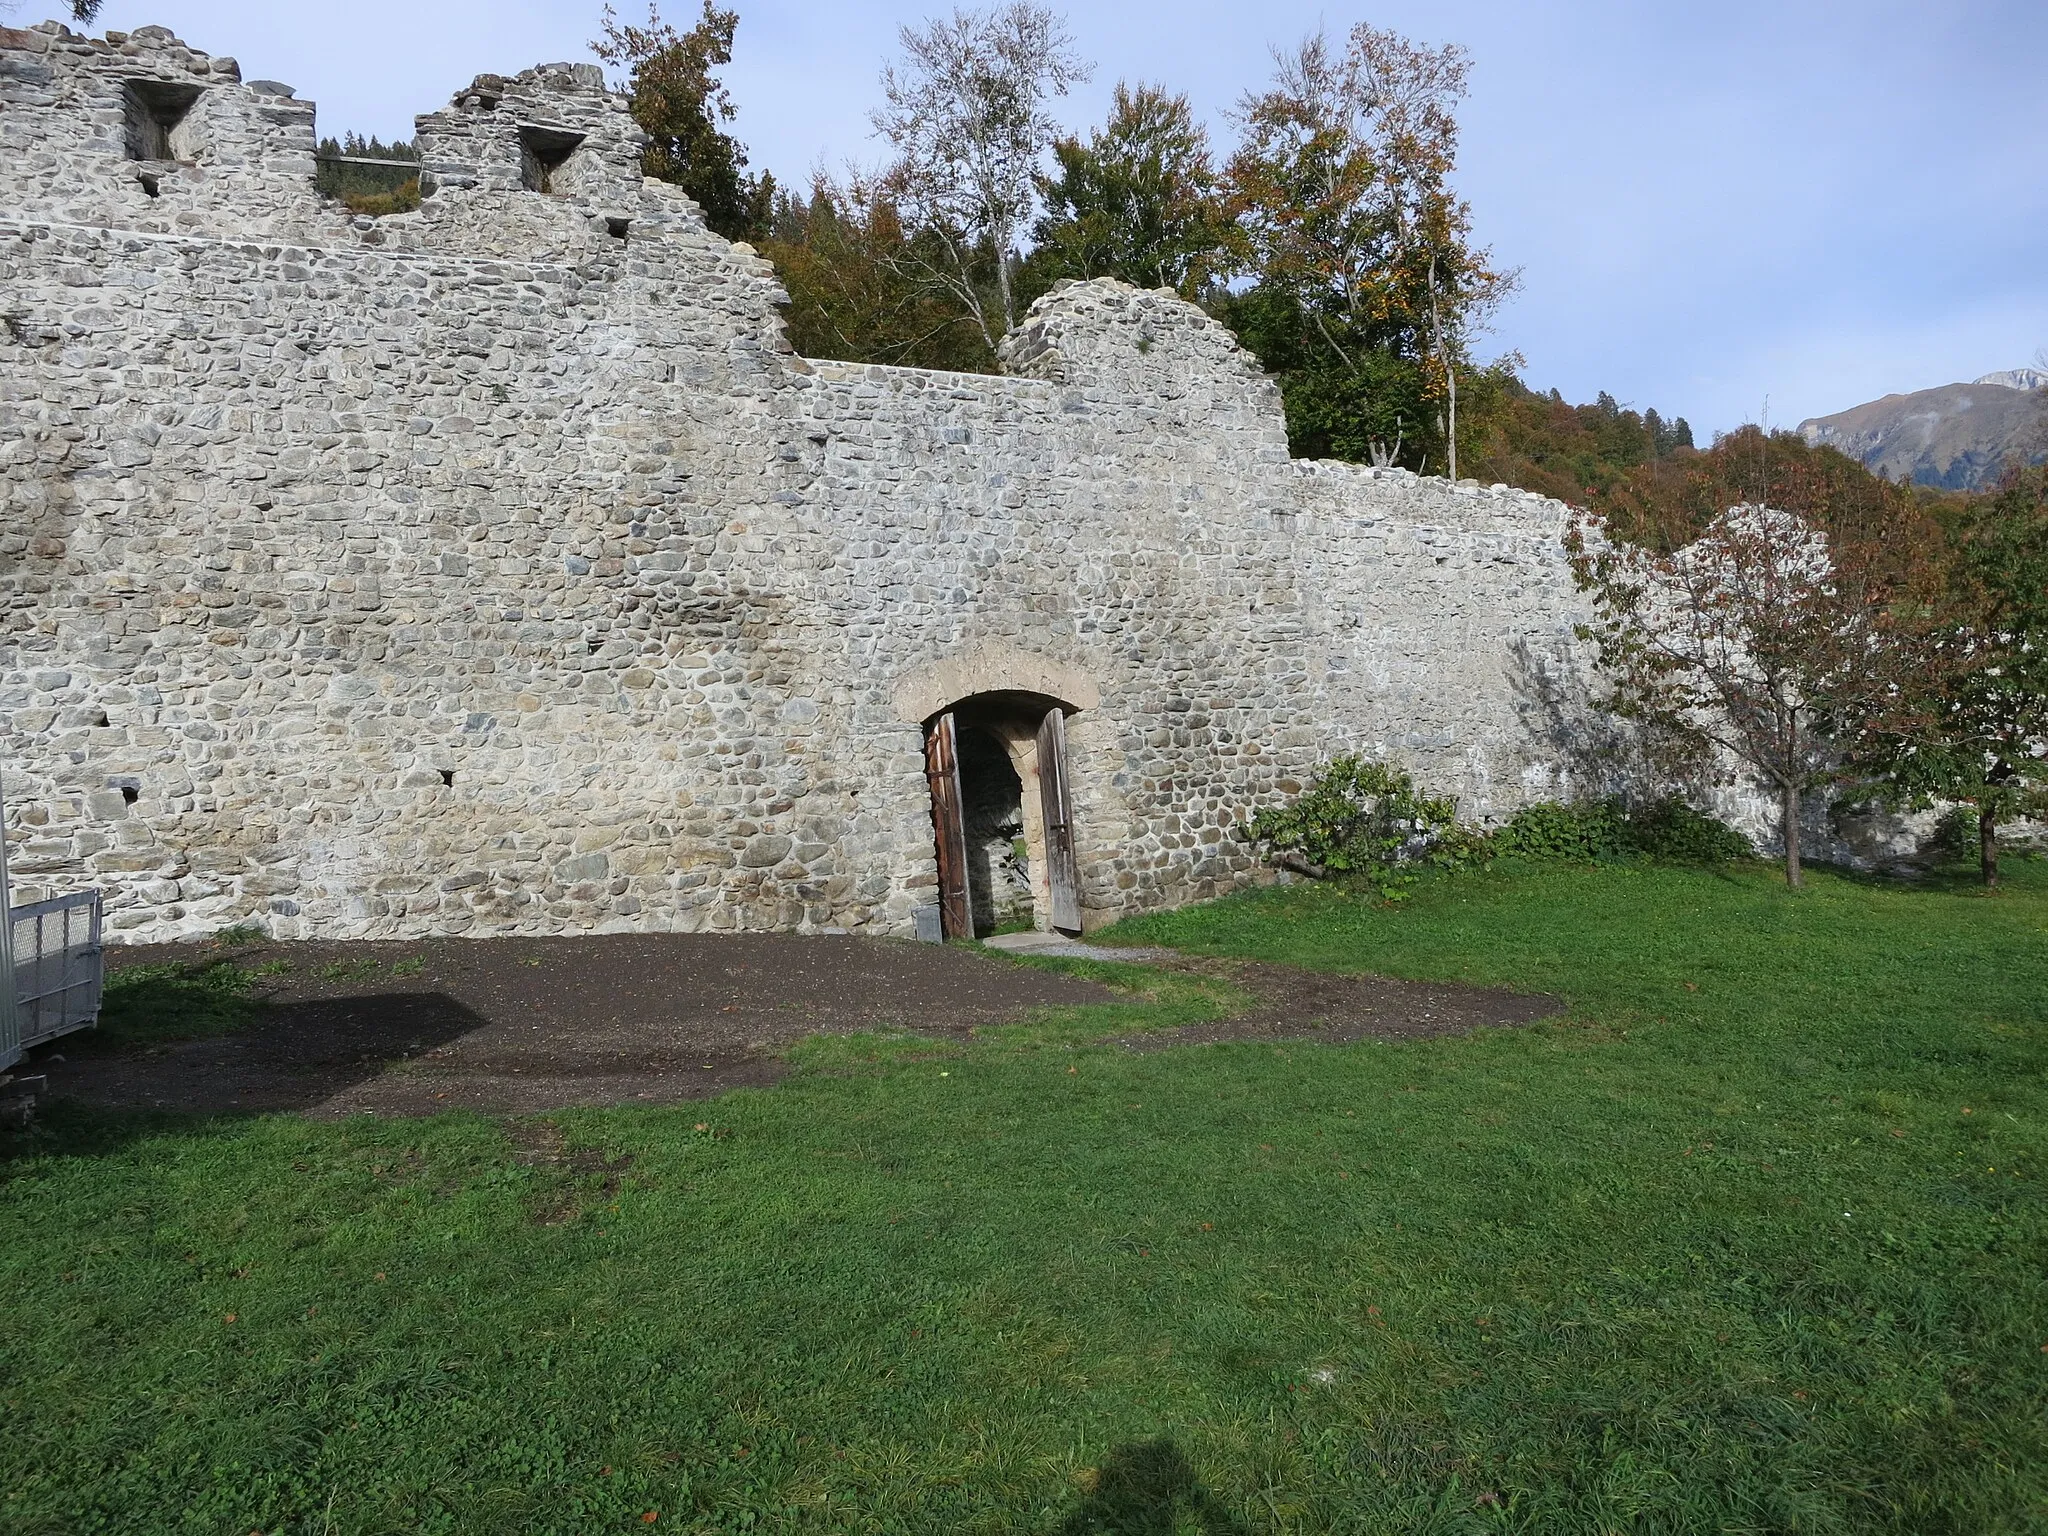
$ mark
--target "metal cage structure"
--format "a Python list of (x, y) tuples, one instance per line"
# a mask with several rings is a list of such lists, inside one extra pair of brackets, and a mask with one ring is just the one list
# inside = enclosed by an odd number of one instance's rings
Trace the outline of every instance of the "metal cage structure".
[(16, 907), (12, 905), (7, 868), (7, 843), (4, 827), (4, 799), (0, 799), (0, 1074), (17, 1063), (28, 1050), (53, 1038), (97, 1023), (103, 987), (102, 904), (100, 891), (88, 890)]
[(99, 890), (87, 890), (13, 908), (9, 916), (14, 966), (14, 1008), (17, 1049), (25, 1052), (56, 1037), (97, 1024), (103, 988), (102, 904)]

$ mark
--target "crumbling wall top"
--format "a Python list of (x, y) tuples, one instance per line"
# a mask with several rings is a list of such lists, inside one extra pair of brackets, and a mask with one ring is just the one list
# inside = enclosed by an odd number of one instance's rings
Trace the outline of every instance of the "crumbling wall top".
[(486, 191), (539, 191), (622, 205), (637, 200), (642, 180), (640, 160), (645, 137), (632, 118), (625, 99), (607, 89), (601, 69), (592, 64), (548, 63), (514, 75), (482, 74), (454, 95), (449, 108), (417, 118), (418, 143), (427, 173), (442, 187)]
[(1079, 388), (1110, 391), (1168, 409), (1178, 421), (1242, 430), (1252, 435), (1263, 449), (1286, 452), (1284, 413), (1277, 386), (1224, 325), (1170, 289), (1142, 290), (1112, 278), (1062, 282), (1034, 303), (1021, 324), (1002, 341), (998, 359), (1006, 372)]
[[(344, 238), (350, 212), (315, 191), (315, 107), (285, 83), (243, 79), (235, 59), (210, 56), (159, 25), (86, 38), (55, 22), (28, 28), (0, 28), (0, 215), (35, 221), (162, 233), (328, 240)], [(446, 192), (491, 206), (450, 220), (433, 208), (421, 224), (449, 223), (448, 237), (481, 250), (539, 252), (575, 246), (599, 214), (630, 223), (642, 209), (641, 132), (596, 65), (554, 62), (511, 75), (480, 74), (444, 109), (417, 119), (424, 195)], [(654, 216), (693, 223), (679, 198), (657, 198)], [(509, 198), (522, 210), (503, 231), (489, 229)]]
[(308, 204), (314, 167), (314, 107), (278, 81), (244, 82), (236, 59), (209, 55), (157, 25), (90, 39), (53, 22), (26, 29), (0, 29), (0, 204), (10, 215), (92, 226), (171, 230), (219, 225), (221, 212), (233, 209), (233, 223), (261, 228), (266, 220)]

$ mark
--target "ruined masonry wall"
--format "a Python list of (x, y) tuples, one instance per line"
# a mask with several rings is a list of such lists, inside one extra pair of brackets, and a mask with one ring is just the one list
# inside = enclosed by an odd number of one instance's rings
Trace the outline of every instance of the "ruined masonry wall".
[[(285, 936), (784, 926), (905, 934), (936, 888), (918, 719), (903, 717), (909, 682), (955, 664), (999, 687), (1069, 678), (1077, 837), (1089, 921), (1212, 894), (1260, 875), (1237, 825), (1338, 749), (1388, 753), (1480, 817), (1559, 790), (1566, 745), (1531, 688), (1574, 663), (1563, 507), (1534, 495), (1288, 458), (1276, 392), (1224, 330), (1173, 296), (1090, 282), (1049, 295), (1005, 346), (1006, 378), (802, 361), (787, 350), (768, 264), (707, 232), (686, 197), (637, 175), (638, 134), (588, 66), (483, 77), (419, 125), (431, 192), (418, 214), (360, 219), (312, 192), (312, 108), (153, 28), (92, 41), (53, 27), (0, 32), (0, 605), (0, 774), (20, 894), (101, 884), (115, 937), (157, 940), (254, 920)], [(132, 157), (134, 105), (197, 89), (164, 162)], [(535, 191), (534, 145), (556, 159)]]

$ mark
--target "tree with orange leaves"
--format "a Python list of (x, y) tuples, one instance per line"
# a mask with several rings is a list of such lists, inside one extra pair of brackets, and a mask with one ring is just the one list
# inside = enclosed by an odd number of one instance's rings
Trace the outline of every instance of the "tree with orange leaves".
[(1947, 569), (1955, 616), (1936, 633), (1943, 667), (1918, 679), (1926, 700), (1925, 719), (1909, 730), (1895, 730), (1882, 718), (1855, 739), (1856, 757), (1873, 779), (1880, 798), (1894, 805), (1967, 807), (1974, 817), (1980, 876), (1986, 888), (2000, 884), (2000, 827), (2018, 819), (2048, 815), (2048, 466), (2011, 471), (1998, 493), (1967, 508), (1952, 531)]
[[(1767, 438), (1760, 433), (1722, 461), (1754, 447), (1756, 471), (1744, 499), (1698, 522), (1682, 502), (1645, 510), (1646, 521), (1625, 528), (1588, 519), (1571, 537), (1575, 575), (1594, 603), (1595, 619), (1583, 628), (1613, 686), (1609, 707), (1663, 743), (1676, 759), (1741, 764), (1777, 796), (1787, 884), (1803, 884), (1801, 826), (1809, 794), (1828, 786), (1867, 790), (1868, 776), (1855, 761), (1861, 741), (1921, 739), (1931, 729), (1952, 663), (1941, 641), (1951, 622), (1939, 529), (1908, 501), (1847, 494), (1825, 460), (1780, 456), (1773, 476), (1765, 473)], [(1695, 496), (1716, 497), (1727, 490), (1715, 472), (1701, 468)]]
[(1459, 46), (1425, 47), (1392, 31), (1360, 24), (1339, 51), (1320, 33), (1278, 59), (1273, 83), (1240, 103), (1243, 140), (1228, 166), (1228, 183), (1257, 288), (1231, 306), (1250, 344), (1281, 374), (1297, 447), (1387, 463), (1413, 452), (1424, 469), (1432, 456), (1456, 476), (1456, 390), (1472, 330), (1513, 284), (1471, 240), (1470, 207), (1449, 187), (1457, 151), (1456, 103), (1464, 96), (1470, 56)]
[(678, 185), (699, 203), (709, 228), (731, 240), (756, 239), (765, 227), (775, 194), (773, 175), (754, 176), (745, 170), (748, 157), (742, 144), (722, 128), (737, 112), (715, 71), (730, 63), (738, 19), (736, 11), (719, 9), (709, 0), (703, 0), (702, 15), (690, 29), (681, 33), (664, 20), (651, 2), (645, 26), (625, 25), (606, 4), (593, 50), (605, 62), (623, 71), (634, 119), (647, 136), (642, 168), (647, 176)]
[(952, 249), (934, 232), (904, 224), (888, 178), (853, 170), (839, 178), (817, 173), (808, 198), (780, 192), (761, 251), (773, 260), (790, 299), (787, 318), (789, 340), (801, 355), (967, 372), (995, 372), (995, 355), (980, 324), (958, 298), (957, 284), (963, 276), (975, 284), (985, 306), (994, 305), (992, 260), (971, 262), (963, 274), (951, 265)]

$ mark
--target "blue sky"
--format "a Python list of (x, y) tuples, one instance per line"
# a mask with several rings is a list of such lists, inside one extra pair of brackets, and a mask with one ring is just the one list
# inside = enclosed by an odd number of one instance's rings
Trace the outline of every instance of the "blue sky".
[[(1184, 90), (1226, 143), (1229, 107), (1269, 72), (1271, 46), (1364, 20), (1468, 47), (1475, 58), (1459, 180), (1499, 261), (1522, 270), (1522, 290), (1498, 316), (1489, 350), (1520, 352), (1528, 381), (1585, 401), (1604, 388), (1625, 402), (1687, 416), (1701, 436), (1768, 413), (1773, 424), (2035, 361), (2048, 347), (2048, 129), (2041, 79), (2048, 48), (2048, 5), (2041, 0), (1642, 0), (1378, 0), (1369, 6), (1273, 0), (1129, 0), (1068, 6), (1071, 30), (1099, 73), (1066, 107), (1075, 126), (1098, 120), (1117, 78), (1156, 80)], [(282, 79), (319, 103), (321, 129), (401, 134), (476, 73), (587, 55), (598, 0), (367, 0), (311, 5), (285, 0), (106, 0), (101, 26), (167, 25), (196, 46), (237, 56), (246, 76)], [(813, 164), (878, 156), (865, 117), (897, 27), (939, 8), (928, 0), (728, 0), (742, 15), (731, 85), (756, 165), (801, 182)], [(670, 18), (686, 23), (694, 0), (669, 0)]]

